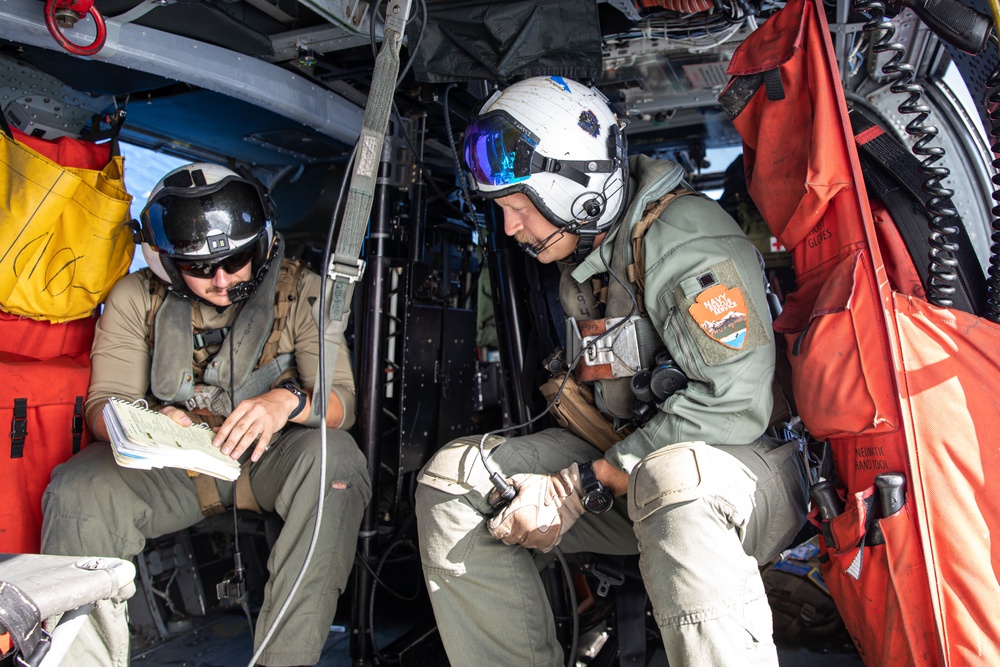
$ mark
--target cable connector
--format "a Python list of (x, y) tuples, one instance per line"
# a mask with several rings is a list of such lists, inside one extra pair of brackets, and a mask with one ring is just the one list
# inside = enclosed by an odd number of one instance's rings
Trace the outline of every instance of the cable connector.
[[(218, 599), (221, 601), (228, 600), (232, 600), (236, 602), (241, 602), (247, 592), (245, 580), (239, 579), (235, 579), (231, 576), (226, 576), (228, 577), (216, 585)], [(230, 575), (235, 575), (235, 573), (230, 573)]]
[(512, 501), (517, 494), (517, 490), (502, 477), (499, 472), (492, 472), (489, 478), (495, 489), (494, 491), (489, 494), (488, 500), (494, 512), (498, 512), (511, 501)]
[(247, 588), (240, 553), (237, 551), (234, 555), (234, 569), (227, 574), (225, 579), (216, 585), (217, 596), (220, 601), (231, 600), (243, 605), (247, 598)]

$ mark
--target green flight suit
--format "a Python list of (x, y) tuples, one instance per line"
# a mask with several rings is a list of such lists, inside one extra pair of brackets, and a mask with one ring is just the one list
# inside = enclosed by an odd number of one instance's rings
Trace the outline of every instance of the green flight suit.
[[(607, 451), (604, 458), (630, 474), (628, 497), (616, 499), (613, 510), (601, 515), (585, 514), (563, 535), (561, 551), (640, 555), (640, 568), (672, 667), (716, 665), (777, 665), (769, 608), (757, 567), (787, 545), (804, 523), (807, 481), (803, 463), (795, 444), (780, 445), (762, 436), (771, 417), (775, 351), (761, 270), (755, 250), (736, 224), (715, 202), (695, 195), (675, 200), (645, 234), (645, 307), (663, 342), (691, 382), (665, 401), (654, 418)], [(458, 440), (441, 449), (422, 471), (417, 492), (417, 513), (423, 567), (442, 638), (452, 664), (565, 665), (546, 597), (530, 551), (495, 540), (483, 526), (490, 508), (485, 499), (492, 488), (472, 437)], [(548, 473), (601, 456), (600, 451), (561, 428), (498, 443), (499, 437), (486, 442), (493, 466), (506, 478), (519, 473)], [(606, 270), (600, 258), (630, 251), (626, 232), (641, 218), (646, 205), (675, 188), (680, 178), (676, 164), (638, 157), (631, 159), (632, 197), (623, 219), (572, 274), (579, 284)], [(605, 316), (624, 316), (633, 311), (630, 298), (611, 292)], [(727, 322), (708, 322), (703, 315), (716, 307)], [(599, 407), (611, 395), (595, 388)], [(741, 333), (733, 335), (730, 318), (742, 323)]]

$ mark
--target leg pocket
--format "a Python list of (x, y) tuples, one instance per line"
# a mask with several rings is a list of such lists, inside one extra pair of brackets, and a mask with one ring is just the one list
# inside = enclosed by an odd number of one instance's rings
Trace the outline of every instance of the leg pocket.
[[(481, 489), (488, 484), (489, 476), (479, 452), (479, 442), (482, 436), (467, 436), (448, 443), (435, 454), (420, 472), (417, 479), (419, 483), (453, 495), (464, 495), (473, 490)], [(504, 442), (505, 438), (489, 437), (484, 445), (484, 452), (488, 455), (491, 450)]]

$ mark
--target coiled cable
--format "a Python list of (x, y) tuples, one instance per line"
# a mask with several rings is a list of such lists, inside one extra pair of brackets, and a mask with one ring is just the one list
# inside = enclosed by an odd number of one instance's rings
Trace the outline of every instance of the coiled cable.
[(878, 0), (861, 0), (855, 3), (855, 10), (870, 16), (863, 29), (872, 39), (872, 51), (874, 55), (892, 52), (891, 58), (881, 67), (882, 73), (894, 77), (890, 87), (891, 92), (908, 96), (898, 107), (899, 114), (914, 116), (905, 127), (906, 134), (916, 138), (910, 150), (920, 159), (919, 173), (924, 177), (922, 189), (927, 196), (923, 204), (929, 220), (929, 279), (926, 287), (928, 302), (941, 307), (953, 307), (958, 279), (956, 252), (960, 249), (958, 244), (949, 238), (958, 234), (957, 211), (949, 205), (954, 191), (944, 186), (942, 181), (950, 175), (950, 170), (937, 163), (946, 156), (943, 147), (929, 145), (938, 135), (937, 127), (926, 123), (932, 109), (922, 99), (924, 88), (915, 81), (914, 67), (905, 61), (905, 48), (902, 43), (894, 41), (895, 27), (886, 17), (886, 4)]

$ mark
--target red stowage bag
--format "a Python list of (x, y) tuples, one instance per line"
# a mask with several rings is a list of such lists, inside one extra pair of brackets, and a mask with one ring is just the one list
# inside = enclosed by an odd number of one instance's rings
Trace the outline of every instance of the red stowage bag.
[(41, 513), (41, 496), (48, 483), (51, 470), (88, 444), (91, 439), (84, 422), (83, 410), (90, 379), (90, 351), (96, 321), (94, 317), (57, 324), (0, 313), (0, 434), (0, 553), (37, 553), (40, 547)]

